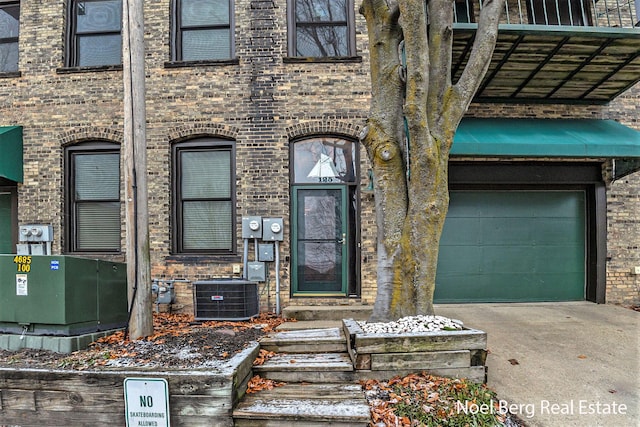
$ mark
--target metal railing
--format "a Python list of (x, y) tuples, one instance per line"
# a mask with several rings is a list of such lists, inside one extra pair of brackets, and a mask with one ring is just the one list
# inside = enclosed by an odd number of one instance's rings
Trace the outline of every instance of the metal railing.
[[(500, 24), (510, 24), (556, 26), (604, 27), (625, 28), (632, 28), (636, 27), (640, 30), (640, 0), (507, 0)], [(482, 4), (482, 0), (455, 0), (454, 5), (454, 18), (456, 23), (473, 23), (477, 22)]]

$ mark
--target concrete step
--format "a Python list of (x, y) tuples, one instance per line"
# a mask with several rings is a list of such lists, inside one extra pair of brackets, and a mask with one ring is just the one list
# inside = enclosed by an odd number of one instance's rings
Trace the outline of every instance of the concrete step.
[(340, 326), (335, 328), (317, 329), (307, 329), (276, 332), (260, 339), (260, 348), (278, 353), (316, 353), (339, 352), (346, 352), (347, 348), (346, 339)]
[(281, 353), (267, 360), (264, 364), (253, 367), (253, 372), (263, 378), (289, 383), (329, 383), (352, 382), (356, 379), (353, 364), (348, 354), (344, 353)]
[(361, 305), (346, 305), (344, 306), (290, 306), (286, 307), (282, 310), (282, 314), (285, 319), (295, 319), (299, 321), (322, 320), (340, 320), (344, 319), (367, 320), (371, 314), (373, 306)]
[(355, 384), (289, 384), (269, 390), (264, 390), (254, 394), (246, 395), (233, 412), (235, 426), (240, 427), (269, 426), (279, 427), (286, 426), (368, 426), (370, 419), (370, 410), (360, 386)]

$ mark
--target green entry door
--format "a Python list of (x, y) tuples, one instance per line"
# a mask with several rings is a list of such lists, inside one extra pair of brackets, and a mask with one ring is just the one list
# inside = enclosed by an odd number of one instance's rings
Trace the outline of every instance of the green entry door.
[(347, 186), (303, 186), (292, 188), (293, 198), (292, 267), (292, 295), (297, 296), (343, 296), (347, 295), (348, 269), (348, 242), (350, 238), (348, 234), (347, 207)]
[(452, 191), (450, 205), (441, 240), (434, 301), (441, 303), (466, 302), (489, 302), (568, 301), (585, 299), (585, 192), (579, 191), (539, 192), (535, 191)]
[(0, 253), (5, 254), (14, 253), (14, 249), (12, 237), (13, 229), (14, 226), (12, 216), (12, 197), (11, 193), (3, 192), (0, 191)]

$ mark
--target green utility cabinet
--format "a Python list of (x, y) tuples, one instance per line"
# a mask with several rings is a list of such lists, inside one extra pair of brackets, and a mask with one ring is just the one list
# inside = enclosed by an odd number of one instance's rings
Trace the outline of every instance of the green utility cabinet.
[(68, 256), (22, 255), (0, 255), (0, 332), (69, 336), (124, 327), (127, 321), (127, 295), (126, 264), (122, 263)]

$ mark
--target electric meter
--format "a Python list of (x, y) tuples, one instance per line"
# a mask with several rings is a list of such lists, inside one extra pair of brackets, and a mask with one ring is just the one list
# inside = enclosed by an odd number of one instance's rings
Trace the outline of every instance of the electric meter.
[(242, 218), (242, 237), (245, 239), (252, 238), (250, 239), (258, 238), (262, 238), (262, 218), (259, 216), (247, 216)]
[(268, 241), (283, 241), (283, 218), (263, 218), (263, 240)]

